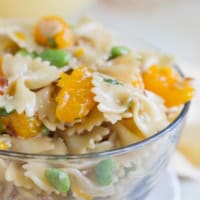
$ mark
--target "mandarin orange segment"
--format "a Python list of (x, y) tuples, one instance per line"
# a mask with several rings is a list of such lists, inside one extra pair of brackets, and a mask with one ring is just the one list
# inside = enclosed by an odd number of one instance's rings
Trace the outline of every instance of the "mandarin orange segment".
[(143, 79), (145, 86), (145, 88), (157, 94), (162, 97), (165, 101), (166, 106), (170, 107), (179, 105), (185, 103), (190, 100), (193, 97), (194, 93), (194, 89), (191, 85), (191, 80), (187, 78), (183, 78), (179, 75), (177, 71), (171, 67), (164, 66), (164, 67), (155, 66), (151, 66), (150, 68), (143, 73)]
[(56, 44), (58, 48), (65, 48), (72, 45), (73, 43), (73, 36), (71, 30), (69, 28), (65, 28), (65, 29), (56, 35), (55, 35), (54, 39)]
[(73, 122), (77, 119), (80, 119), (84, 117), (91, 111), (95, 104), (94, 100), (94, 96), (91, 90), (93, 86), (92, 85), (92, 79), (90, 74), (86, 67), (80, 67), (76, 69), (70, 75), (63, 73), (61, 74), (60, 79), (57, 85), (61, 88), (56, 98), (57, 106), (56, 111), (56, 115), (59, 120), (63, 122)]
[(23, 113), (21, 114), (17, 114), (19, 113), (15, 112), (5, 117), (1, 117), (1, 120), (3, 124), (12, 130), (14, 135), (24, 138), (28, 138), (36, 136), (40, 133), (41, 128), (41, 124), (39, 120), (35, 117), (30, 118)]
[(60, 48), (65, 48), (73, 44), (73, 35), (69, 25), (65, 22), (65, 20), (58, 16), (47, 16), (43, 18), (36, 24), (34, 32), (35, 40), (40, 44), (44, 46)]

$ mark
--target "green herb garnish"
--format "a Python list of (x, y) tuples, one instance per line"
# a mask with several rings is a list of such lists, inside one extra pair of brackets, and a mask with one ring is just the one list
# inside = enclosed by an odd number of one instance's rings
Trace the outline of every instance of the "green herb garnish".
[(114, 79), (107, 78), (103, 78), (104, 82), (106, 82), (110, 84), (117, 85), (124, 85), (118, 81)]
[(38, 56), (37, 52), (30, 52), (25, 49), (21, 49), (16, 53), (22, 56), (29, 56), (33, 58), (36, 58)]
[(126, 176), (131, 172), (136, 170), (136, 166), (133, 162), (130, 167), (125, 167), (124, 169), (125, 173), (125, 177)]
[(7, 112), (5, 108), (4, 107), (0, 107), (0, 116), (7, 116), (13, 113), (15, 111), (13, 110), (14, 111)]
[(50, 133), (49, 129), (44, 125), (43, 125), (41, 130), (41, 134), (44, 136), (48, 136)]

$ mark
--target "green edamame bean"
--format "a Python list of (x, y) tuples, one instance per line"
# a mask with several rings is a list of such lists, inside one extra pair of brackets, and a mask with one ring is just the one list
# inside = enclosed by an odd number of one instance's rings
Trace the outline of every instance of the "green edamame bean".
[(0, 116), (7, 116), (13, 113), (14, 111), (7, 112), (5, 108), (4, 107), (0, 107)]
[(56, 189), (60, 192), (65, 192), (65, 193), (69, 191), (70, 187), (70, 179), (68, 175), (63, 171), (59, 169), (55, 168), (48, 168), (45, 172), (45, 176), (49, 183)]
[(40, 56), (44, 61), (49, 61), (51, 65), (53, 65), (60, 68), (68, 64), (69, 63), (70, 55), (66, 52), (62, 50), (58, 50), (52, 49), (50, 50), (46, 50), (41, 53)]
[(24, 56), (31, 56), (32, 58), (36, 58), (37, 57), (37, 53), (35, 52), (29, 52), (25, 49), (21, 49), (16, 53), (21, 55)]
[(95, 171), (96, 182), (100, 185), (103, 186), (107, 186), (107, 185), (111, 184), (112, 180), (113, 181), (115, 169), (116, 168), (116, 164), (114, 160), (112, 159), (105, 159), (107, 160), (103, 160), (97, 164)]
[(110, 59), (112, 59), (120, 56), (125, 55), (129, 53), (129, 48), (124, 46), (116, 46), (111, 49), (111, 54)]

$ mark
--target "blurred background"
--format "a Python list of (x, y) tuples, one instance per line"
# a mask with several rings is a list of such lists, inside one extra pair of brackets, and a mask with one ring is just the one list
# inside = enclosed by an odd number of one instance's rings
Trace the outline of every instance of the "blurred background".
[[(114, 32), (115, 36), (132, 47), (138, 46), (155, 48), (173, 55), (176, 59), (176, 63), (180, 66), (187, 75), (195, 78), (194, 84), (196, 88), (196, 95), (193, 101), (186, 125), (176, 154), (175, 155), (170, 168), (171, 177), (162, 176), (162, 182), (165, 187), (167, 180), (173, 187), (167, 189), (171, 200), (199, 200), (200, 196), (200, 192), (199, 188), (200, 184), (200, 113), (199, 109), (200, 101), (200, 46), (200, 0), (58, 0), (42, 0), (0, 0), (0, 16), (13, 18), (27, 16), (36, 17), (49, 14), (58, 14), (70, 20), (74, 20), (83, 15), (87, 15), (91, 16)], [(155, 192), (158, 194), (163, 192), (162, 187)], [(173, 199), (170, 196), (173, 192)], [(155, 197), (157, 199), (163, 200), (164, 199)]]

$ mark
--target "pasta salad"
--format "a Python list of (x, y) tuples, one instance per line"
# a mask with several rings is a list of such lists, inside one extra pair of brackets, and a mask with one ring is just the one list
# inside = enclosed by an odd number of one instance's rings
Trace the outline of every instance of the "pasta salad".
[[(0, 150), (36, 154), (56, 154), (60, 155), (73, 154), (80, 154), (107, 151), (136, 143), (157, 133), (171, 123), (177, 116), (185, 103), (191, 99), (194, 92), (190, 78), (183, 78), (173, 66), (173, 61), (171, 57), (154, 51), (137, 51), (115, 41), (110, 33), (97, 23), (89, 18), (83, 18), (77, 24), (71, 25), (58, 16), (47, 16), (37, 21), (15, 21), (0, 19), (0, 144)], [(81, 181), (85, 182), (85, 177), (78, 171), (72, 168), (61, 171), (55, 168), (46, 167), (46, 164), (26, 163), (20, 165), (13, 162), (9, 164), (6, 180), (13, 182), (15, 186), (30, 189), (37, 185), (37, 190), (56, 193), (67, 193), (70, 189), (70, 177), (66, 174), (71, 174)], [(97, 183), (102, 186), (101, 191), (91, 184), (93, 194), (85, 194), (85, 199), (94, 199), (90, 196), (107, 194), (111, 188), (105, 188), (114, 180), (102, 179), (104, 166), (109, 166), (108, 174), (115, 170), (115, 162), (111, 159), (102, 161), (96, 170)], [(20, 174), (24, 179), (14, 180), (12, 175), (14, 171)], [(40, 184), (36, 184), (35, 173), (39, 173), (42, 177)], [(71, 190), (77, 195), (83, 194), (75, 187)], [(62, 182), (57, 178), (62, 175)], [(5, 164), (2, 159), (2, 169)]]

